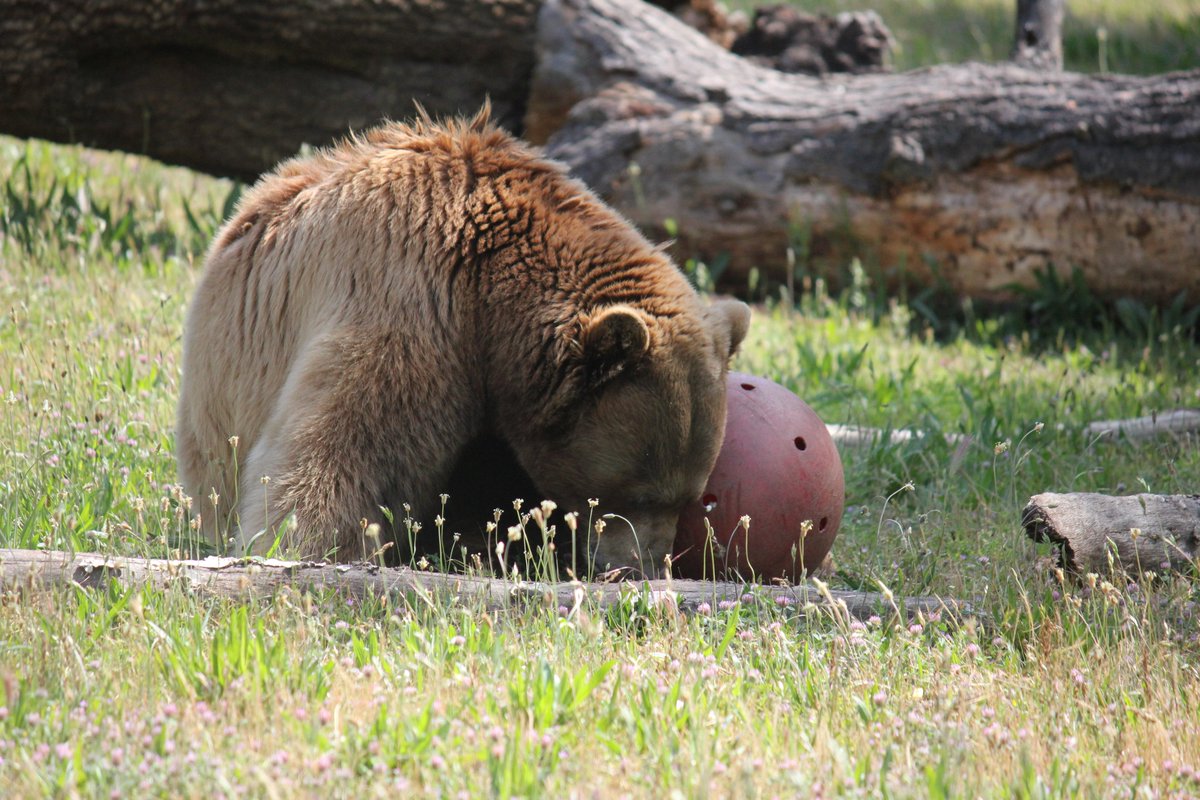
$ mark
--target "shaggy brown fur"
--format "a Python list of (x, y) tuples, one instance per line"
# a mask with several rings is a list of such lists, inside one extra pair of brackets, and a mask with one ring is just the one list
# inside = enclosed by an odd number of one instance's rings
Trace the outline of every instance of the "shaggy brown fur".
[(671, 547), (678, 510), (701, 491), (723, 437), (725, 376), (728, 359), (746, 332), (749, 309), (733, 300), (705, 306), (671, 262), (584, 187), (488, 122), (486, 110), (470, 122), (390, 124), (320, 154), (286, 162), (251, 188), (212, 246), (187, 322), (177, 436), (180, 473), (210, 535), (235, 537), (242, 547), (260, 551), (287, 514), (295, 511), (295, 538), (306, 555), (358, 559), (376, 545), (364, 541), (362, 521), (381, 521), (379, 508), (411, 503), (417, 514), (431, 514), (464, 445), (481, 434), (506, 441), (541, 492), (564, 508), (585, 508), (588, 496), (628, 519), (634, 529), (613, 519), (600, 539), (595, 564), (657, 566)]

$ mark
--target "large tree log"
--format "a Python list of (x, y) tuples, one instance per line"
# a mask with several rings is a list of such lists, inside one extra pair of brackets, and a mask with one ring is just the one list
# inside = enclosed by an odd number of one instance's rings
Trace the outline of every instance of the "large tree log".
[(1200, 299), (1200, 112), (1200, 71), (1147, 78), (1054, 73), (1005, 64), (944, 66), (912, 73), (821, 80), (759, 68), (720, 49), (661, 11), (643, 9), (637, 0), (547, 0), (539, 18), (538, 61), (526, 125), (530, 135), (548, 139), (547, 149), (641, 225), (653, 231), (675, 219), (681, 252), (731, 256), (726, 278), (737, 284), (751, 265), (776, 267), (785, 263), (785, 248), (804, 237), (811, 256), (834, 270), (865, 249), (884, 266), (901, 266), (920, 281), (942, 280), (959, 292), (982, 297), (1004, 296), (1011, 283), (1034, 284), (1039, 268), (1078, 268), (1098, 294), (1164, 299), (1184, 289)]
[[(852, 255), (866, 254), (883, 266), (978, 297), (1004, 295), (1010, 283), (1032, 284), (1037, 269), (1078, 267), (1098, 293), (1164, 299), (1184, 290), (1200, 298), (1200, 113), (1200, 71), (1148, 78), (1059, 74), (1004, 65), (960, 65), (903, 74), (813, 79), (760, 68), (723, 50), (666, 13), (635, 0), (391, 0), (195, 2), (188, 0), (0, 0), (0, 131), (128, 150), (210, 171), (249, 178), (306, 144), (318, 145), (387, 116), (408, 116), (415, 97), (436, 113), (470, 112), (490, 93), (501, 120), (518, 131), (527, 105), (526, 130), (652, 234), (669, 218), (678, 223), (680, 253), (730, 257), (724, 281), (739, 290), (751, 265), (783, 273), (788, 244), (800, 246), (814, 268), (836, 275)], [(536, 17), (537, 78), (530, 87)]]
[(340, 0), (219, 0), (202, 4), (188, 0), (1, 0), (0, 5), (0, 131), (125, 150), (210, 172), (251, 180), (305, 144), (323, 146), (351, 131), (374, 125), (384, 117), (410, 117), (417, 99), (435, 114), (471, 113), (490, 95), (499, 120), (519, 129), (533, 63), (532, 43), (538, 0)]
[(1200, 495), (1162, 495), (1144, 494), (1116, 497), (1091, 493), (1054, 494), (1048, 493), (1031, 497), (1023, 515), (1023, 525), (1033, 541), (1046, 541), (1059, 545), (1061, 566), (1078, 575), (1091, 572), (1107, 576), (1114, 567), (1135, 573), (1146, 571), (1164, 572), (1195, 569), (1200, 551)]
[(652, 604), (666, 604), (669, 609), (694, 612), (705, 602), (714, 610), (721, 601), (739, 601), (749, 593), (755, 602), (793, 606), (802, 614), (814, 608), (862, 619), (875, 615), (905, 619), (913, 617), (986, 618), (967, 603), (934, 597), (896, 598), (892, 595), (829, 589), (819, 585), (763, 586), (688, 580), (658, 580), (633, 583), (541, 583), (380, 567), (368, 564), (347, 565), (255, 559), (211, 558), (200, 560), (165, 560), (60, 552), (0, 549), (0, 592), (68, 585), (91, 587), (115, 581), (128, 586), (149, 585), (160, 589), (175, 586), (202, 595), (240, 599), (271, 596), (285, 586), (302, 591), (333, 590), (353, 597), (414, 594), (498, 609), (537, 602), (570, 610), (583, 603), (602, 609), (628, 602), (631, 595), (640, 595)]

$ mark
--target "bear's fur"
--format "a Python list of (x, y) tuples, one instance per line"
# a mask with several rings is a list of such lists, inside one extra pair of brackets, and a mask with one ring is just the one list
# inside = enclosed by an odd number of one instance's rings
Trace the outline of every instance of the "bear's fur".
[(359, 559), (379, 546), (365, 537), (365, 522), (385, 523), (380, 510), (410, 503), (417, 517), (436, 513), (440, 493), (467, 444), (483, 435), (504, 441), (544, 497), (585, 512), (592, 496), (611, 517), (596, 549), (594, 566), (635, 566), (654, 571), (671, 548), (678, 511), (701, 492), (724, 435), (726, 365), (749, 325), (746, 305), (726, 299), (706, 306), (667, 257), (579, 183), (489, 122), (486, 110), (469, 122), (389, 124), (326, 151), (286, 162), (251, 188), (212, 245), (186, 324), (177, 441), (180, 476), (207, 533), (260, 553), (288, 513), (296, 513), (292, 538), (304, 555)]

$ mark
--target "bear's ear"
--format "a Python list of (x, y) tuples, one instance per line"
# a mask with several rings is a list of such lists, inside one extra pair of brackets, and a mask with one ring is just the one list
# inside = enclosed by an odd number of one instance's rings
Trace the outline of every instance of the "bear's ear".
[(595, 385), (609, 380), (644, 356), (650, 346), (650, 330), (644, 315), (631, 307), (622, 305), (616, 305), (602, 310), (584, 321), (580, 341), (583, 356), (590, 382)]
[(732, 357), (747, 334), (750, 322), (751, 313), (749, 307), (743, 302), (729, 298), (722, 298), (714, 302), (711, 306), (709, 312), (721, 330), (727, 334), (728, 340), (728, 356)]

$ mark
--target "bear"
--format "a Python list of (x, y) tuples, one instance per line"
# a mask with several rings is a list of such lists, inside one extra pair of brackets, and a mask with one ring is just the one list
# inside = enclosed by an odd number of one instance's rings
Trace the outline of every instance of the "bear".
[(680, 510), (700, 495), (723, 440), (727, 366), (749, 328), (749, 307), (733, 298), (705, 301), (665, 253), (558, 164), (495, 125), (486, 106), (474, 117), (437, 121), (422, 112), (411, 122), (389, 122), (323, 150), (286, 161), (249, 188), (211, 243), (185, 322), (176, 443), (180, 481), (193, 503), (193, 522), (206, 536), (252, 554), (263, 554), (289, 515), (288, 538), (301, 557), (358, 560), (375, 555), (405, 506), (418, 519), (438, 512), (440, 492), (473, 442), (490, 438), (510, 453), (543, 498), (585, 514), (593, 497), (609, 521), (586, 555), (596, 569), (627, 568), (655, 575), (671, 549)]

